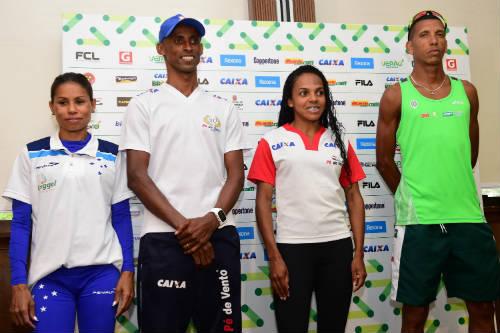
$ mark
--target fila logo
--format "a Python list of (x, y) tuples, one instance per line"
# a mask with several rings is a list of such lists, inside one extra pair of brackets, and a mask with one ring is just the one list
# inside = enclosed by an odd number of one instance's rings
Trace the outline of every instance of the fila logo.
[(360, 127), (375, 127), (375, 124), (373, 120), (368, 121), (366, 120), (358, 120), (357, 122), (357, 126)]
[(455, 59), (446, 59), (446, 66), (447, 70), (452, 71), (456, 71), (457, 69), (457, 60)]
[(119, 54), (119, 63), (122, 64), (132, 64), (133, 62), (132, 52), (130, 51), (120, 51)]
[(380, 188), (380, 184), (377, 182), (362, 182), (362, 188), (376, 189)]
[(167, 280), (160, 279), (157, 283), (158, 287), (167, 288), (186, 289), (186, 282), (184, 281), (171, 280)]
[(373, 86), (373, 84), (371, 80), (357, 79), (355, 81), (355, 85), (358, 86), (358, 85), (365, 86)]

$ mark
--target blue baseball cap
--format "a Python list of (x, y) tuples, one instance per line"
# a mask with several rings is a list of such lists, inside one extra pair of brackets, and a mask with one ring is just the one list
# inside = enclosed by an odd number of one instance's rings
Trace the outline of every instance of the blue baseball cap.
[(191, 18), (185, 18), (182, 14), (178, 14), (165, 20), (162, 24), (160, 28), (159, 35), (159, 42), (161, 42), (171, 34), (178, 24), (183, 24), (191, 26), (195, 28), (202, 38), (205, 34), (205, 29), (202, 23), (195, 19)]

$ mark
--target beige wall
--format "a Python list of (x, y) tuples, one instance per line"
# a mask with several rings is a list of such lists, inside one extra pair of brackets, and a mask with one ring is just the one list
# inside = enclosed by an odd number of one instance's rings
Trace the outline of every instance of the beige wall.
[[(24, 143), (48, 134), (55, 129), (47, 105), (51, 80), (61, 71), (61, 14), (67, 12), (114, 14), (155, 15), (163, 17), (180, 12), (190, 16), (241, 19), (248, 19), (247, 0), (210, 0), (156, 1), (78, 0), (24, 1), (2, 0), (0, 4), (0, 39), (2, 43), (0, 58), (3, 78), (0, 82), (0, 89), (3, 105), (0, 112), (3, 126), (0, 144), (0, 191), (3, 191), (15, 157)], [(500, 187), (500, 114), (499, 110), (500, 75), (500, 6), (497, 0), (436, 0), (432, 1), (358, 0), (343, 1), (327, 0), (315, 0), (317, 20), (321, 22), (341, 22), (383, 24), (406, 24), (411, 15), (421, 9), (433, 8), (443, 13), (451, 25), (469, 27), (469, 42), (471, 50), (471, 68), (472, 80), (478, 88), (481, 105), (480, 118), (481, 133), (480, 168), (482, 183), (496, 183)], [(0, 199), (0, 210), (10, 208), (7, 201)]]

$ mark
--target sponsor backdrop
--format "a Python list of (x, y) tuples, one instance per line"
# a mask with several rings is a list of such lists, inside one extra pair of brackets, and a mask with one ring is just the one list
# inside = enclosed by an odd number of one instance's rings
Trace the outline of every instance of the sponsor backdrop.
[[(365, 259), (368, 275), (364, 288), (353, 296), (347, 332), (398, 332), (400, 327), (400, 305), (389, 301), (394, 206), (391, 194), (375, 169), (375, 136), (379, 100), (385, 88), (397, 82), (411, 72), (412, 58), (404, 52), (408, 29), (402, 26), (350, 24), (294, 23), (203, 19), (207, 32), (203, 40), (204, 52), (199, 69), (199, 84), (207, 90), (232, 102), (242, 121), (249, 145), (254, 147), (263, 134), (276, 126), (282, 88), (288, 73), (301, 64), (312, 64), (324, 72), (332, 90), (339, 119), (345, 128), (346, 137), (353, 145), (368, 177), (359, 184), (365, 200), (366, 216)], [(84, 73), (92, 83), (97, 100), (97, 108), (89, 127), (95, 135), (118, 143), (123, 114), (131, 98), (148, 89), (156, 89), (166, 81), (164, 58), (156, 54), (157, 31), (164, 17), (119, 16), (72, 13), (63, 16), (63, 70)], [(247, 181), (234, 210), (241, 240), (242, 288), (242, 309), (244, 332), (267, 333), (276, 331), (274, 319), (267, 256), (256, 228), (254, 204), (256, 187)], [(445, 290), (441, 286), (438, 299), (433, 307), (425, 328), (425, 332), (466, 332), (467, 320), (463, 303), (455, 299), (447, 299)], [(462, 78), (469, 78), (467, 29), (452, 27), (448, 34), (449, 47), (444, 65), (449, 74)], [(119, 318), (115, 332), (137, 332), (135, 307), (126, 315)], [(137, 246), (144, 209), (138, 201), (134, 201), (131, 207)], [(317, 317), (313, 301), (310, 314), (310, 331), (315, 332)], [(245, 170), (250, 166), (254, 149), (245, 152)]]

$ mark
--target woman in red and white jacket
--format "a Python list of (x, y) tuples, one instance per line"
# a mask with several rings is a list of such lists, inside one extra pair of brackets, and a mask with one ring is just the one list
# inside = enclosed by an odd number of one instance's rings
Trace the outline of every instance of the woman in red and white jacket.
[[(365, 175), (351, 145), (344, 145), (341, 129), (337, 120), (328, 83), (322, 72), (309, 64), (298, 68), (289, 75), (284, 85), (281, 109), (279, 115), (278, 128), (267, 133), (259, 143), (247, 178), (257, 184), (256, 211), (258, 227), (269, 255), (271, 285), (273, 289), (276, 319), (279, 332), (307, 332), (312, 293), (316, 296), (318, 320), (318, 332), (341, 332), (345, 330), (352, 292), (357, 290), (363, 285), (366, 275), (363, 257), (364, 229), (364, 204), (357, 182), (363, 179)], [(273, 229), (272, 212), (273, 188), (276, 193), (276, 238)], [(354, 239), (354, 250), (351, 234)]]

